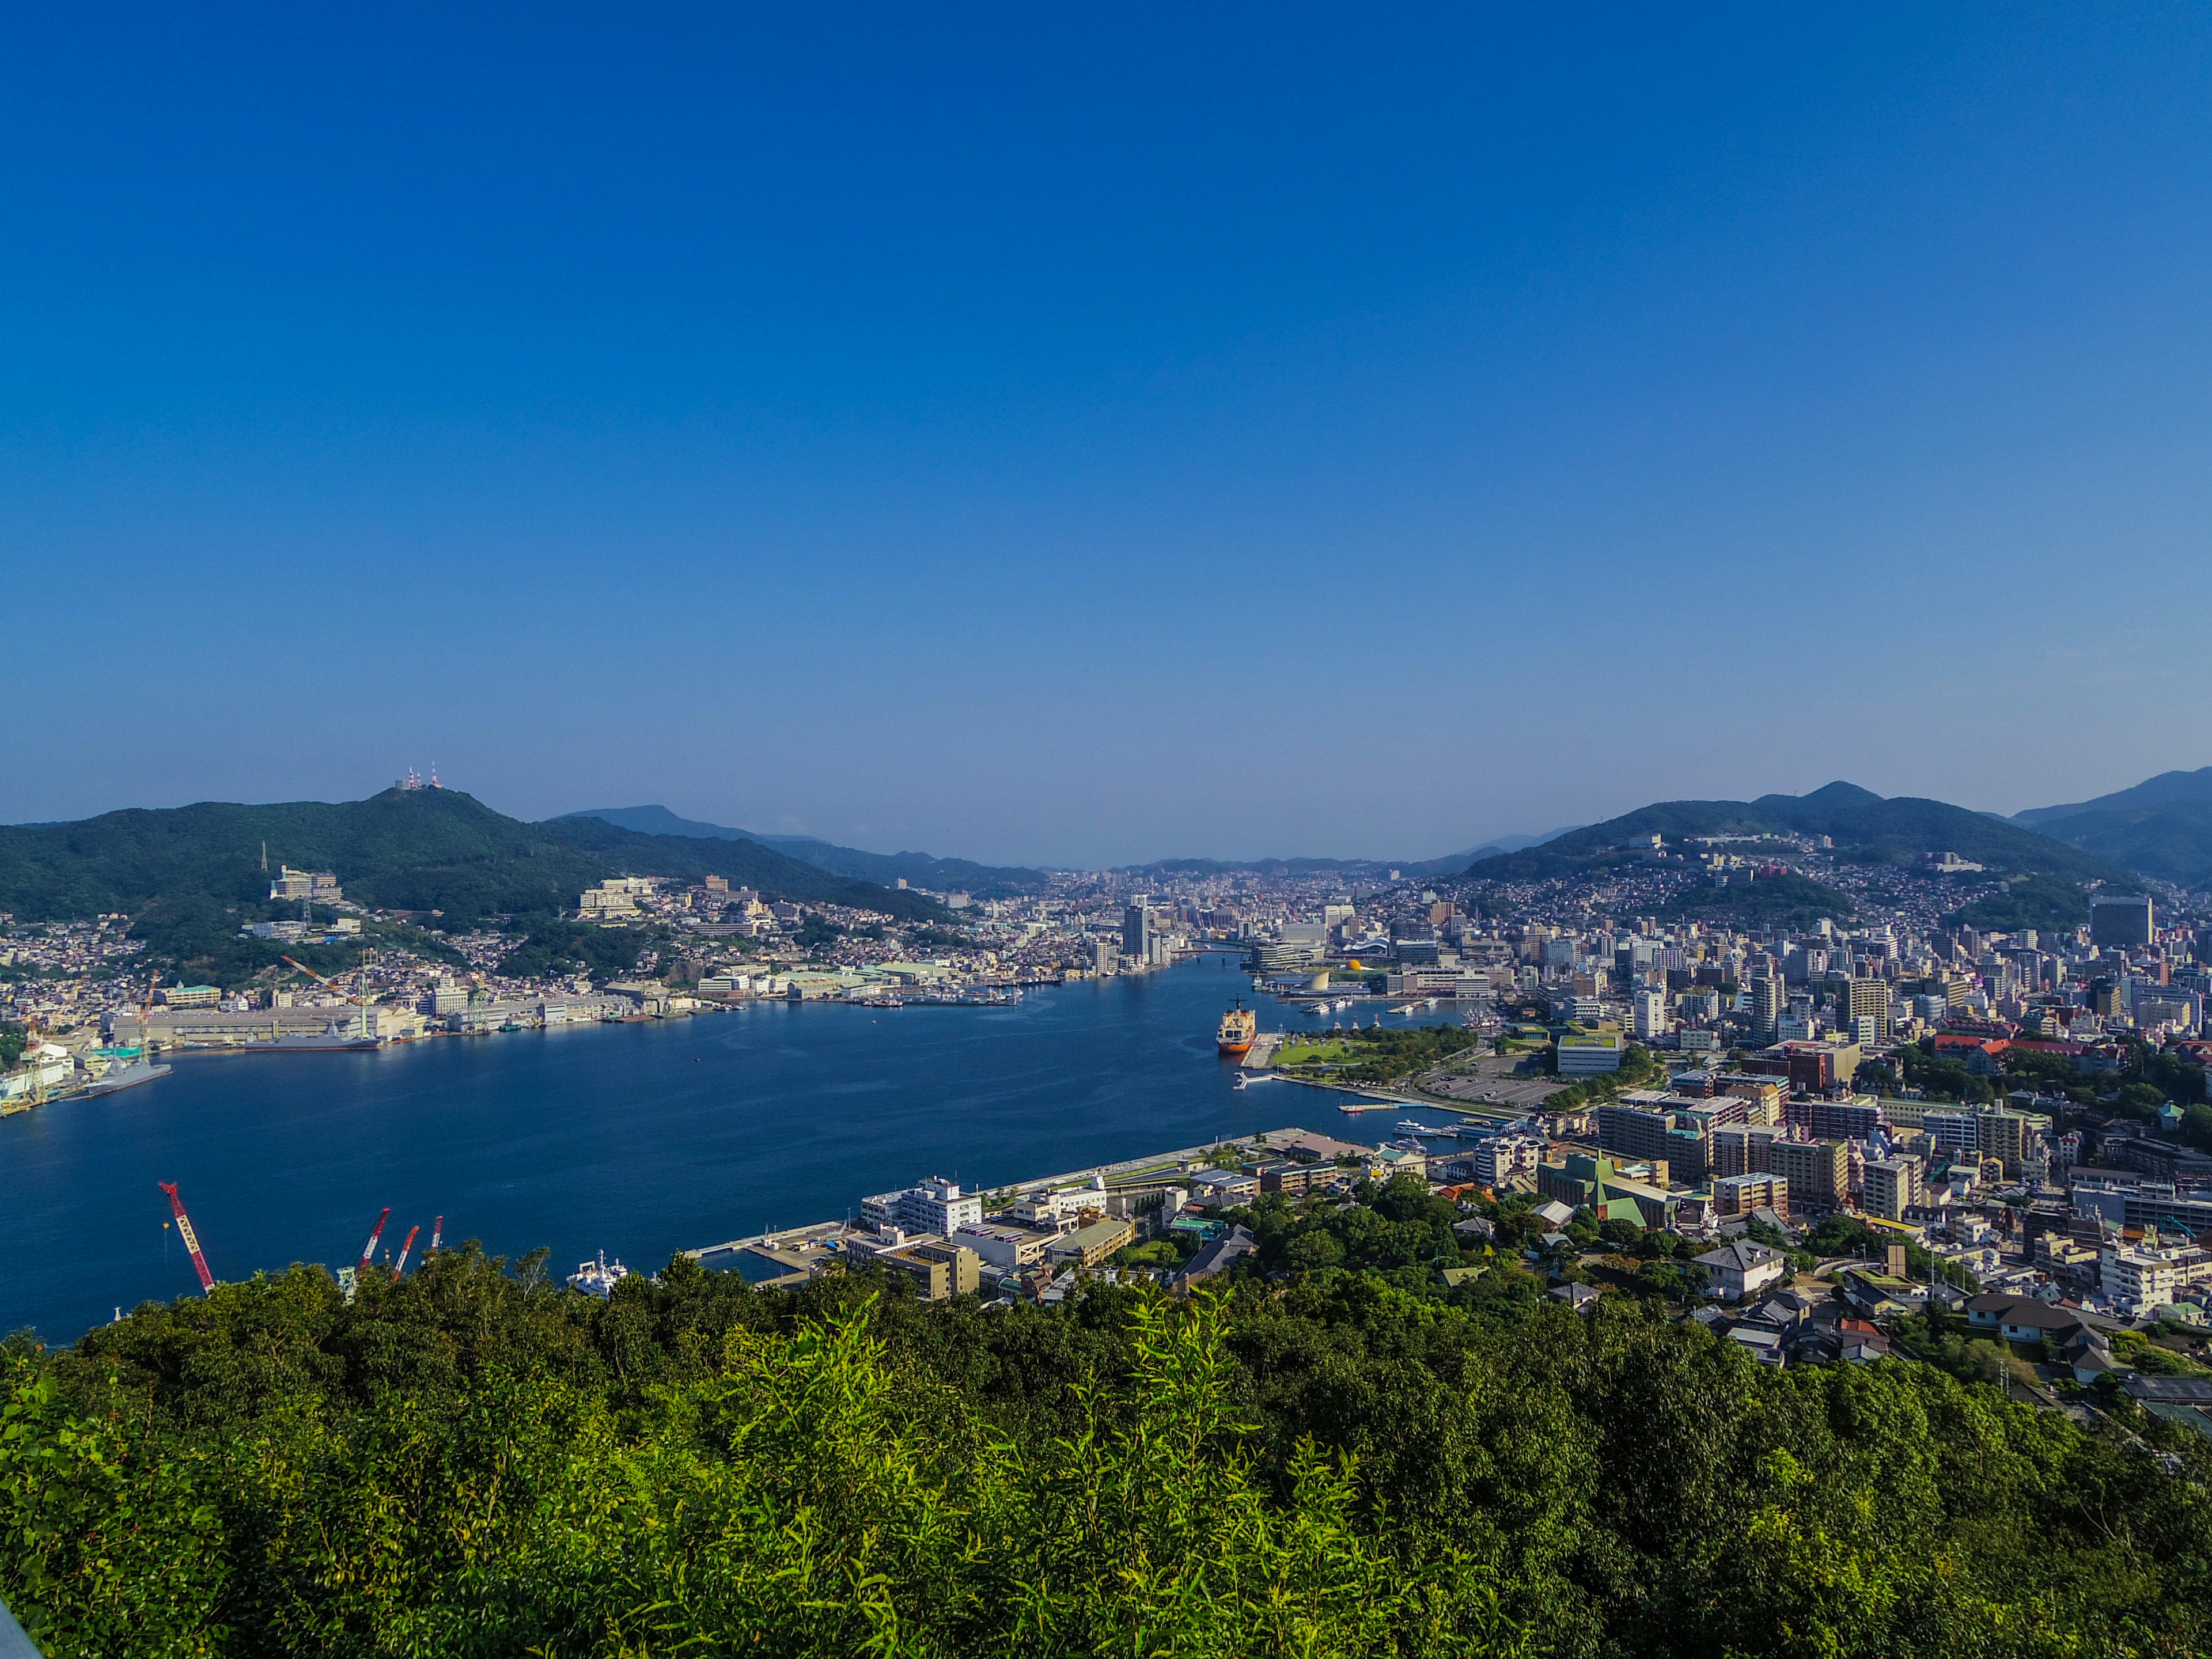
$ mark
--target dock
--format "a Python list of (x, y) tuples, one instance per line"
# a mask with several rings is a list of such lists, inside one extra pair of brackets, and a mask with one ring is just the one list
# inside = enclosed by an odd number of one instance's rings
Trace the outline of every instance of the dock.
[[(738, 1270), (741, 1257), (750, 1256), (760, 1269), (781, 1268), (782, 1273), (750, 1279), (758, 1286), (800, 1282), (830, 1258), (829, 1242), (848, 1232), (855, 1224), (836, 1219), (767, 1231), (678, 1253), (684, 1258), (718, 1271)], [(1060, 1174), (1000, 1183), (975, 1191), (998, 1193), (1082, 1186), (1096, 1176), (1103, 1178), (1109, 1192), (1116, 1186), (1141, 1186), (1206, 1159), (1224, 1146), (1257, 1152), (1262, 1141), (1316, 1133), (1297, 1127), (1287, 1127)]]

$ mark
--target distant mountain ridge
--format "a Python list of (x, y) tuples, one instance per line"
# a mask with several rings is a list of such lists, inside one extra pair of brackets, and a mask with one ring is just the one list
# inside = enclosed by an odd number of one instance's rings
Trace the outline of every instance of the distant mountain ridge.
[(2010, 822), (2038, 830), (2063, 818), (2094, 813), (2151, 811), (2171, 806), (2212, 807), (2212, 765), (2194, 771), (2172, 770), (2156, 775), (2136, 785), (2081, 802), (2027, 809), (2013, 816)]
[(2009, 821), (2033, 829), (2145, 876), (2190, 887), (2212, 886), (2212, 766), (2194, 771), (2169, 770), (2129, 788), (2081, 802), (2027, 810)]
[(818, 868), (895, 888), (898, 880), (941, 891), (965, 891), (985, 896), (1043, 890), (1048, 883), (1042, 871), (1017, 866), (993, 866), (960, 859), (940, 858), (924, 853), (877, 854), (837, 845), (815, 837), (769, 835), (683, 817), (662, 805), (578, 811), (552, 823), (592, 817), (635, 832), (699, 839), (752, 842)]
[(1886, 799), (1856, 785), (1838, 781), (1802, 797), (1772, 793), (1752, 801), (1685, 800), (1654, 804), (1531, 848), (1475, 860), (1465, 871), (1472, 878), (1536, 880), (1616, 862), (1647, 848), (1655, 833), (1671, 843), (1696, 836), (1770, 833), (1831, 836), (1840, 862), (1910, 866), (1932, 853), (1951, 850), (1998, 873), (2055, 877), (2069, 882), (2127, 881), (2127, 872), (2112, 862), (2021, 825), (1936, 800), (1905, 797)]

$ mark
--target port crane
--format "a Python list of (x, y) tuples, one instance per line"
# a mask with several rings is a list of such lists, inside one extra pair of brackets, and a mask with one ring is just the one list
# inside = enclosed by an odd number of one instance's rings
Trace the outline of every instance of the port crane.
[(368, 1012), (368, 1002), (367, 970), (372, 954), (365, 950), (359, 971), (360, 987), (357, 994), (348, 994), (335, 981), (322, 975), (288, 955), (282, 955), (280, 959), (313, 979), (346, 1002), (360, 1006), (363, 1011), (361, 1021), (361, 1028), (363, 1036), (368, 1036), (372, 1030)]
[(420, 1230), (419, 1224), (410, 1230), (393, 1270), (395, 1279), (403, 1273), (408, 1258)]
[(391, 1207), (386, 1206), (368, 1237), (360, 1258), (357, 1272), (365, 1271), (369, 1266), (374, 1251), (391, 1212)]
[(180, 1236), (186, 1247), (204, 1294), (211, 1294), (216, 1283), (179, 1196), (178, 1184), (172, 1182), (157, 1182), (158, 1186), (168, 1197)]

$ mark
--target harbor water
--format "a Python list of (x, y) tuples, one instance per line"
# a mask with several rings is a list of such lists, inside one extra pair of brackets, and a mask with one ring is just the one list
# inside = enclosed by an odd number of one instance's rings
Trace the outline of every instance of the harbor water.
[[(448, 1247), (471, 1238), (509, 1258), (544, 1245), (562, 1275), (598, 1249), (650, 1272), (678, 1250), (853, 1213), (864, 1195), (939, 1174), (981, 1188), (1295, 1123), (1371, 1141), (1384, 1121), (1348, 1131), (1334, 1092), (1279, 1081), (1236, 1090), (1212, 1040), (1223, 1009), (1249, 986), (1230, 957), (1216, 954), (1158, 973), (1036, 990), (1007, 1008), (898, 1008), (763, 1003), (689, 1019), (430, 1040), (369, 1053), (179, 1058), (171, 1077), (104, 1097), (59, 1102), (0, 1122), (0, 1333), (32, 1326), (46, 1342), (67, 1342), (120, 1308), (198, 1291), (157, 1181), (177, 1182), (216, 1277), (230, 1281), (301, 1261), (336, 1265), (356, 1259), (380, 1210), (393, 1207), (383, 1243), (395, 1255), (409, 1229), (443, 1215)], [(1299, 1012), (1261, 1001), (1262, 1030), (1310, 1025)]]

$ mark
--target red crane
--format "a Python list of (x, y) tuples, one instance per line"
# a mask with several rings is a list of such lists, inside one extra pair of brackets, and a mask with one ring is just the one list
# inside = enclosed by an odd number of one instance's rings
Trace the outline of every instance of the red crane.
[(386, 1206), (382, 1212), (365, 1245), (359, 1261), (357, 1271), (365, 1271), (370, 1264), (373, 1255), (391, 1212), (390, 1206)]
[(404, 1273), (404, 1266), (420, 1230), (419, 1224), (410, 1230), (394, 1269), (395, 1278)]
[(177, 1183), (158, 1182), (159, 1188), (167, 1194), (181, 1237), (185, 1245), (205, 1294), (210, 1294), (216, 1284), (179, 1196)]
[(434, 1218), (432, 1239), (426, 1249), (426, 1255), (435, 1252), (441, 1246), (442, 1233), (442, 1214)]

